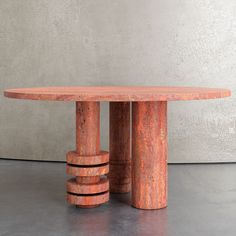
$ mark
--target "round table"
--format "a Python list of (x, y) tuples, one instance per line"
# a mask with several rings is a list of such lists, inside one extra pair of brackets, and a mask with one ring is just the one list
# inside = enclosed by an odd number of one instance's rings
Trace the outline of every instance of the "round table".
[[(177, 100), (192, 100), (222, 98), (230, 96), (231, 92), (227, 89), (205, 88), (175, 87), (107, 87), (59, 87), (27, 88), (9, 89), (4, 91), (4, 95), (9, 98), (39, 100), (58, 101), (72, 101), (76, 102), (76, 149), (67, 153), (67, 173), (76, 177), (67, 181), (67, 198), (68, 202), (80, 207), (89, 208), (97, 206), (109, 200), (109, 192), (118, 193), (129, 192), (131, 187), (132, 204), (134, 207), (142, 209), (158, 209), (167, 207), (167, 102)], [(109, 101), (110, 105), (109, 124), (110, 122), (109, 141), (109, 149), (110, 153), (100, 150), (100, 101)], [(131, 144), (130, 124), (132, 123), (132, 157), (131, 159)], [(130, 109), (132, 103), (132, 121), (130, 122)]]

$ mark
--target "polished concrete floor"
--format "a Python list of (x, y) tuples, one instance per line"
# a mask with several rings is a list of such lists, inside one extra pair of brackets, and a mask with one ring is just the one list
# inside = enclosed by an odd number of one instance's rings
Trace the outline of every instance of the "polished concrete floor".
[(81, 235), (88, 236), (92, 235), (97, 236), (155, 235), (160, 236), (216, 236), (221, 235), (228, 236), (232, 236), (236, 235), (236, 164), (177, 165), (169, 165), (169, 204), (168, 208), (161, 210), (139, 210), (129, 206), (130, 194), (113, 194), (109, 203), (94, 209), (80, 209), (67, 205), (65, 198), (65, 183), (66, 179), (64, 163), (49, 163), (24, 161), (0, 160), (0, 236), (66, 236), (68, 235), (77, 236)]

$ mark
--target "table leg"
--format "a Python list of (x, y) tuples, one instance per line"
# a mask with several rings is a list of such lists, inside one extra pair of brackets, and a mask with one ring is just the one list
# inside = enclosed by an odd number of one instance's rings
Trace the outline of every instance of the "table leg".
[(109, 156), (108, 152), (100, 151), (100, 102), (76, 102), (76, 151), (72, 151), (67, 154), (67, 173), (77, 177), (67, 181), (67, 198), (68, 202), (82, 208), (88, 208), (95, 207), (109, 200), (109, 184), (108, 180), (104, 175), (109, 172)]
[(110, 192), (115, 193), (125, 193), (130, 191), (131, 184), (131, 168), (130, 145), (130, 102), (110, 102), (110, 123), (109, 121), (110, 127), (110, 144), (109, 142), (110, 150), (110, 171), (109, 175), (110, 187)]
[(132, 105), (132, 205), (137, 208), (144, 209), (159, 209), (167, 206), (167, 102), (133, 102)]

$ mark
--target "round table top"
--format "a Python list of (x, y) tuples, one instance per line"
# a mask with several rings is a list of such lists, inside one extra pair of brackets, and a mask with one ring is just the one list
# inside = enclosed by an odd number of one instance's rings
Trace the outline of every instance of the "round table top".
[(33, 88), (26, 88), (8, 89), (3, 92), (6, 97), (20, 99), (41, 100), (64, 101), (160, 101), (183, 100), (189, 100), (210, 99), (226, 97), (232, 95), (229, 89), (210, 88), (184, 87), (140, 87), (124, 86), (126, 87), (112, 86), (106, 86), (102, 87), (55, 87)]

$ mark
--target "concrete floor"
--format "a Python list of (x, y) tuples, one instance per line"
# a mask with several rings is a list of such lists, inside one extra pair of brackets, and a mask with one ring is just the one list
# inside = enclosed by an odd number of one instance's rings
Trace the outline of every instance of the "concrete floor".
[(230, 236), (236, 235), (236, 164), (178, 165), (169, 165), (169, 204), (168, 208), (161, 210), (138, 210), (129, 206), (130, 194), (113, 194), (109, 203), (94, 209), (80, 209), (67, 205), (65, 198), (65, 186), (66, 176), (64, 163), (49, 163), (24, 161), (0, 160), (0, 236), (65, 236), (69, 235), (76, 236), (82, 235), (89, 236), (133, 235), (190, 236), (215, 236), (219, 235)]

